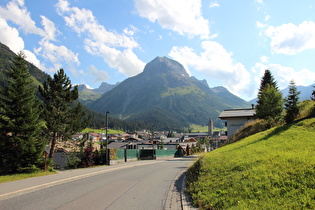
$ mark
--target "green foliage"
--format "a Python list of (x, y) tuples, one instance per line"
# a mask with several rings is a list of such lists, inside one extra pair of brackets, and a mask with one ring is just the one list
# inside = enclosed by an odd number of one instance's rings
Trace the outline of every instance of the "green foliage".
[(283, 109), (283, 104), (284, 102), (282, 97), (282, 93), (278, 90), (277, 83), (274, 79), (273, 76), (269, 70), (266, 70), (264, 75), (261, 81), (261, 83), (258, 95), (258, 99), (256, 107), (256, 117), (260, 119), (264, 119), (269, 121), (272, 126), (274, 122), (281, 121)]
[(181, 96), (189, 94), (200, 94), (205, 96), (206, 95), (204, 91), (203, 93), (198, 87), (194, 85), (190, 85), (190, 86), (183, 87), (167, 88), (167, 90), (161, 93), (161, 98), (170, 96), (177, 95)]
[(76, 152), (72, 152), (68, 154), (67, 157), (68, 160), (67, 169), (74, 169), (79, 168), (81, 160), (80, 162), (80, 158), (79, 160), (78, 156)]
[(193, 204), (203, 209), (302, 209), (306, 208), (311, 209), (315, 209), (315, 189), (314, 185), (315, 181), (315, 154), (313, 150), (315, 146), (315, 118), (311, 118), (295, 124), (277, 127), (253, 135), (235, 143), (210, 152), (203, 156), (187, 173), (189, 182), (188, 189), (193, 200)]
[(303, 101), (299, 104), (299, 114), (298, 119), (299, 119), (307, 117), (315, 116), (315, 101), (307, 100)]
[(94, 91), (87, 89), (83, 89), (85, 90), (80, 91), (79, 96), (79, 101), (83, 103), (85, 106), (88, 102), (89, 103), (96, 100), (101, 97), (101, 94), (100, 93), (92, 92)]
[(286, 112), (285, 119), (286, 123), (290, 123), (296, 119), (298, 117), (299, 113), (299, 108), (298, 104), (299, 100), (299, 96), (300, 92), (298, 91), (297, 90), (296, 86), (293, 80), (290, 82), (289, 89), (289, 95), (286, 97), (285, 102), (285, 108)]
[(78, 97), (78, 89), (76, 85), (73, 89), (71, 83), (71, 82), (64, 72), (61, 68), (53, 77), (48, 76), (47, 81), (42, 85), (44, 86), (39, 86), (39, 92), (43, 98), (44, 112), (42, 116), (46, 122), (46, 128), (45, 132), (46, 136), (51, 143), (51, 146), (49, 154), (49, 158), (52, 158), (54, 153), (55, 145), (57, 141), (67, 140), (75, 133), (80, 131), (85, 128), (88, 124), (89, 119), (85, 119), (85, 112), (81, 104), (75, 101)]
[(137, 122), (142, 121), (146, 122), (146, 124), (144, 128), (148, 128), (150, 129), (154, 127), (154, 129), (159, 130), (168, 130), (171, 128), (173, 129), (186, 128), (190, 125), (185, 121), (184, 120), (182, 121), (178, 119), (183, 119), (183, 117), (177, 114), (172, 113), (167, 111), (160, 108), (152, 108), (152, 109), (145, 111), (138, 113), (140, 114), (135, 114), (127, 120), (129, 121), (133, 121)]
[(13, 67), (7, 71), (8, 85), (5, 89), (1, 89), (0, 96), (0, 169), (0, 173), (30, 172), (37, 170), (37, 166), (40, 158), (43, 154), (44, 148), (46, 142), (39, 137), (42, 130), (42, 123), (39, 117), (40, 112), (39, 103), (35, 96), (35, 91), (30, 74), (25, 61), (23, 53), (19, 53), (14, 61)]
[(262, 78), (260, 86), (259, 93), (258, 93), (259, 95), (263, 93), (261, 92), (268, 86), (266, 85), (272, 86), (278, 90), (277, 83), (274, 78), (271, 72), (267, 69), (264, 74)]
[(267, 119), (279, 120), (281, 117), (283, 110), (283, 104), (284, 102), (282, 98), (282, 93), (275, 88), (275, 87), (268, 84), (267, 85), (258, 96), (258, 99), (256, 107), (256, 117), (260, 119)]

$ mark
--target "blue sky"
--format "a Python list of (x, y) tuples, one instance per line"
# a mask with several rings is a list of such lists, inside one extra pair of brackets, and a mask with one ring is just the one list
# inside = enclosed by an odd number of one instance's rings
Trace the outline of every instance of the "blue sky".
[(236, 95), (246, 100), (252, 99), (256, 97), (262, 75), (267, 68), (271, 71), (281, 89), (286, 88), (293, 79), (297, 85), (309, 86), (315, 82), (315, 4), (314, 0), (288, 1), (254, 0), (233, 1), (225, 0), (91, 0), (51, 0), (47, 1), (37, 0), (0, 0), (0, 41), (10, 47), (11, 51), (18, 52), (23, 50), (28, 60), (50, 75), (63, 67), (73, 84), (85, 84), (92, 88), (97, 88), (103, 82), (114, 84), (142, 72), (145, 65), (157, 56), (166, 56), (183, 64), (189, 74), (199, 79), (206, 79), (210, 87), (223, 86)]

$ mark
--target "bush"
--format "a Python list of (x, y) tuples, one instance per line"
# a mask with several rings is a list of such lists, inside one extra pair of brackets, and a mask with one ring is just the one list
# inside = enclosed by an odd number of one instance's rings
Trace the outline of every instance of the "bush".
[(32, 164), (30, 165), (29, 165), (26, 167), (24, 167), (18, 168), (17, 172), (20, 173), (31, 173), (38, 172), (40, 169), (34, 165)]
[(300, 112), (298, 118), (299, 119), (307, 117), (315, 116), (315, 101), (305, 100), (306, 101), (302, 101), (299, 106), (300, 108)]
[(67, 169), (75, 169), (79, 167), (81, 161), (80, 160), (78, 157), (76, 152), (74, 152), (70, 153), (68, 156), (67, 154), (68, 162)]

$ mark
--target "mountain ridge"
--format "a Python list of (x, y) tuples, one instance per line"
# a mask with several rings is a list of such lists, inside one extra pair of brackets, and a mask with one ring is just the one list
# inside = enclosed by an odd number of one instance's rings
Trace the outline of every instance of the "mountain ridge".
[[(135, 76), (128, 78), (111, 90), (103, 94), (102, 97), (91, 103), (86, 105), (91, 109), (103, 113), (110, 110), (112, 115), (131, 121), (141, 119), (149, 124), (162, 124), (160, 117), (151, 113), (168, 113), (163, 117), (172, 122), (175, 118), (182, 122), (186, 125), (192, 123), (206, 125), (210, 117), (216, 119), (223, 109), (228, 108), (248, 107), (251, 105), (242, 99), (232, 94), (224, 88), (222, 88), (214, 93), (206, 82), (198, 80), (194, 77), (190, 77), (182, 64), (166, 57), (156, 57), (144, 67), (144, 71)], [(215, 120), (215, 124), (221, 127), (219, 120)], [(152, 116), (150, 117), (145, 117), (144, 114)], [(172, 116), (171, 119), (166, 116)], [(181, 124), (179, 121), (175, 124)]]

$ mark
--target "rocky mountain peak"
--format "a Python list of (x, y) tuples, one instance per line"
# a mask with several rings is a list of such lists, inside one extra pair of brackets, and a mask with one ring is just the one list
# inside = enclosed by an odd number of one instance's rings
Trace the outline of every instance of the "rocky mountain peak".
[(147, 64), (144, 69), (143, 73), (146, 74), (153, 75), (160, 74), (158, 75), (165, 74), (169, 74), (181, 76), (185, 77), (189, 77), (189, 76), (182, 64), (174, 60), (170, 59), (166, 57), (156, 57), (156, 58)]

